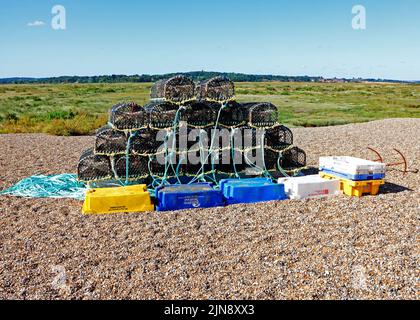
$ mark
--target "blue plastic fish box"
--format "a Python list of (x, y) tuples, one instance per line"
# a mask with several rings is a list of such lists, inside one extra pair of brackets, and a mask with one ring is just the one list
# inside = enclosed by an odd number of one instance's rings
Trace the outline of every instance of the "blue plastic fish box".
[(325, 173), (338, 177), (354, 181), (377, 180), (381, 180), (385, 178), (385, 173), (381, 173), (363, 174), (353, 174), (343, 173), (323, 168), (319, 170)]
[(252, 203), (287, 199), (284, 186), (283, 184), (278, 184), (274, 183), (269, 179), (261, 178), (249, 179), (228, 179), (220, 181), (220, 188), (222, 191), (227, 204)]
[(214, 189), (210, 183), (196, 183), (189, 185), (178, 185), (164, 186), (156, 189), (156, 198), (158, 202), (157, 211), (167, 211), (188, 209), (216, 207), (224, 205), (224, 199), (221, 191)]

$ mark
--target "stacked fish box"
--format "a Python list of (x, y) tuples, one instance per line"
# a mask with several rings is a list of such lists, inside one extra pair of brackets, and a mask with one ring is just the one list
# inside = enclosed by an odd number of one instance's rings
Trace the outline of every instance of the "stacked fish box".
[(157, 211), (166, 211), (188, 209), (193, 209), (223, 206), (225, 205), (222, 193), (218, 190), (215, 189), (211, 183), (196, 183), (188, 185), (177, 185), (161, 186), (156, 189)]
[(339, 179), (341, 189), (346, 195), (360, 197), (366, 194), (373, 195), (377, 195), (381, 186), (385, 183), (386, 166), (384, 163), (380, 163), (358, 158), (346, 156), (335, 156), (333, 157), (321, 157), (319, 161), (320, 176), (327, 179)]
[(225, 179), (220, 182), (220, 187), (227, 205), (245, 203), (254, 203), (288, 199), (287, 198), (283, 184), (274, 184), (271, 179), (265, 178), (251, 178), (249, 179)]
[(307, 176), (291, 177), (287, 177), (278, 179), (278, 183), (284, 185), (285, 192), (288, 198), (294, 200), (308, 199), (315, 198), (322, 198), (331, 196), (335, 196), (341, 194), (340, 187), (340, 183), (339, 179), (328, 179), (321, 177), (318, 175), (309, 175)]

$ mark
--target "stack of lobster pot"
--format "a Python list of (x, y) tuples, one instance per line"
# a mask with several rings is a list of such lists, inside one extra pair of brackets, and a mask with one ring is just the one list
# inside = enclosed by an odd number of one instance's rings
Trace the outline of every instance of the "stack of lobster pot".
[(270, 176), (277, 177), (300, 171), (306, 164), (306, 153), (293, 145), (293, 134), (288, 128), (278, 123), (278, 107), (266, 102), (240, 103), (235, 100), (235, 86), (227, 77), (217, 77), (195, 84), (189, 77), (177, 76), (156, 83), (152, 86), (150, 102), (143, 107), (135, 103), (123, 103), (113, 106), (110, 111), (108, 124), (97, 130), (94, 147), (82, 153), (78, 165), (78, 174), (79, 180), (90, 183), (116, 181), (144, 183), (156, 186), (166, 182), (218, 181), (224, 178), (235, 177)]

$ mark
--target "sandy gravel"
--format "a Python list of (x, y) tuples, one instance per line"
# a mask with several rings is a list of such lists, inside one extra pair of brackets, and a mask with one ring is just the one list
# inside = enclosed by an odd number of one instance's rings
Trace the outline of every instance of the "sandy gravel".
[[(73, 200), (41, 200), (0, 197), (0, 299), (56, 299), (60, 298), (87, 299), (138, 298), (142, 299), (191, 298), (250, 299), (360, 299), (364, 298), (417, 299), (419, 272), (417, 236), (418, 232), (420, 173), (410, 173), (405, 176), (395, 170), (387, 174), (388, 183), (379, 196), (359, 199), (342, 196), (323, 200), (287, 201), (199, 210), (161, 213), (123, 214), (104, 216), (84, 216), (80, 214), (81, 203)], [(310, 165), (316, 165), (320, 155), (349, 155), (373, 158), (366, 150), (367, 146), (375, 147), (387, 155), (387, 162), (395, 160), (390, 150), (395, 146), (407, 155), (411, 169), (420, 169), (420, 119), (391, 119), (369, 123), (323, 128), (294, 129), (296, 144), (308, 152)], [(55, 137), (43, 135), (0, 135), (0, 190), (29, 175), (75, 172), (75, 166), (82, 150), (92, 145), (93, 137)]]

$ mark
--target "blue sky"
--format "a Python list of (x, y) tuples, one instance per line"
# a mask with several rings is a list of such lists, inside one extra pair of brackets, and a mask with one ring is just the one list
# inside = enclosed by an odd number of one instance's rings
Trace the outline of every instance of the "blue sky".
[[(29, 76), (37, 77), (67, 75), (126, 74), (149, 74), (199, 70), (288, 75), (319, 75), (327, 77), (367, 77), (420, 80), (420, 0), (260, 0), (209, 0), (205, 1), (173, 0), (121, 0), (117, 1), (93, 0), (15, 0), (3, 0), (0, 4), (0, 77)], [(67, 30), (52, 30), (51, 25), (51, 8), (58, 3), (66, 8)], [(367, 12), (367, 30), (352, 30), (352, 7), (358, 4), (365, 5)], [(43, 21), (45, 26), (27, 26), (34, 21)]]

